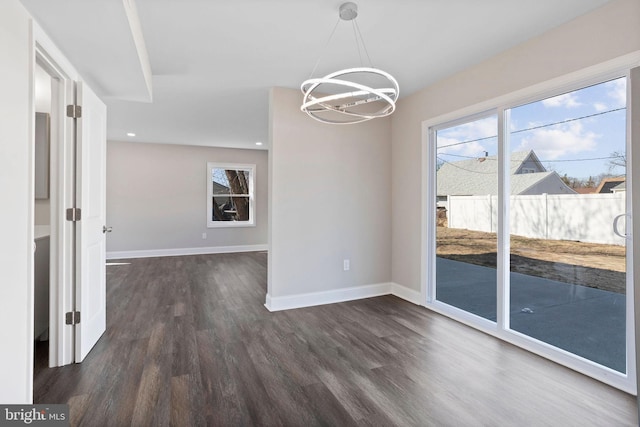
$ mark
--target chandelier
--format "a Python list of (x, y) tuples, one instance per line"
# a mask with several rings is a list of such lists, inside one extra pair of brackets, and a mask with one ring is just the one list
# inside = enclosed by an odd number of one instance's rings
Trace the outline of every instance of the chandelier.
[[(339, 9), (339, 19), (327, 42), (328, 46), (341, 20), (352, 22), (354, 36), (360, 59), (362, 64), (361, 44), (369, 63), (369, 67), (364, 66), (340, 70), (319, 78), (310, 78), (302, 83), (301, 88), (303, 95), (301, 110), (314, 119), (324, 123), (335, 124), (352, 124), (387, 116), (393, 113), (395, 109), (395, 103), (399, 94), (399, 87), (397, 81), (388, 73), (373, 67), (361, 33), (356, 21), (358, 13), (356, 3), (348, 2), (341, 5)], [(320, 61), (320, 57), (311, 75), (313, 75)]]

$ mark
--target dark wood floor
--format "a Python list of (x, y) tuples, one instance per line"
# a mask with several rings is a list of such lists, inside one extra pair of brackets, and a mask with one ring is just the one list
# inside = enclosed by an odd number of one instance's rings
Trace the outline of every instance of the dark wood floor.
[(155, 426), (190, 426), (209, 425), (232, 426), (269, 425), (300, 426), (322, 425), (335, 426), (612, 426), (637, 425), (636, 405), (633, 397), (422, 308), (390, 296), (269, 314), (263, 305), (266, 291), (266, 253), (247, 253), (129, 260), (132, 264), (107, 267), (108, 330), (82, 364), (39, 371), (35, 381), (35, 401), (43, 403), (70, 403), (72, 425)]

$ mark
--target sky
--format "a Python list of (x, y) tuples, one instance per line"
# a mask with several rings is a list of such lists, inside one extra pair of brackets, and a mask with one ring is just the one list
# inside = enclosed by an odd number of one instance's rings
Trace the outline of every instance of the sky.
[[(625, 175), (624, 167), (611, 167), (611, 158), (614, 152), (625, 154), (626, 136), (626, 78), (621, 78), (510, 109), (510, 152), (533, 150), (547, 170), (554, 170), (562, 176), (584, 179), (604, 173), (615, 175)], [(437, 131), (438, 161), (452, 162), (485, 156), (486, 151), (489, 156), (497, 155), (497, 116), (482, 119)]]
[(221, 168), (214, 168), (213, 167), (212, 172), (213, 181), (218, 184), (222, 185), (228, 188), (229, 186), (229, 182), (225, 172), (225, 169)]

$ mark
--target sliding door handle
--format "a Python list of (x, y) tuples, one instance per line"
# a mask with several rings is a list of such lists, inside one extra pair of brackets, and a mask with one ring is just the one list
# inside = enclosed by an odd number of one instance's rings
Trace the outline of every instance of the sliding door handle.
[(618, 215), (614, 218), (613, 225), (613, 232), (618, 236), (623, 238), (628, 239), (628, 233), (624, 234), (620, 233), (618, 224), (620, 219), (624, 217), (625, 219), (625, 229), (628, 222), (626, 219), (629, 215), (625, 213), (626, 214), (622, 214)]

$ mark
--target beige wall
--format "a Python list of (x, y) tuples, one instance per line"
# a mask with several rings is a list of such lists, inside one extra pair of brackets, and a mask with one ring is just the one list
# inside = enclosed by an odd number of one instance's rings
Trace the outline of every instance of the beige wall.
[[(271, 93), (270, 122), (271, 126), (270, 173), (271, 180), (269, 293), (272, 298), (388, 282), (390, 278), (391, 207), (390, 120), (384, 119), (348, 126), (331, 126), (317, 122), (300, 111), (301, 94), (298, 90), (274, 88)], [(351, 269), (347, 272), (343, 271), (343, 259), (351, 259)]]
[[(107, 149), (107, 223), (114, 228), (107, 238), (107, 253), (112, 255), (117, 252), (168, 250), (199, 248), (237, 247), (267, 244), (267, 169), (268, 159), (266, 151), (217, 148), (161, 144), (155, 144), (109, 141)], [(256, 164), (256, 227), (206, 228), (206, 170), (207, 162), (223, 162)], [(202, 233), (207, 233), (207, 238), (202, 240)]]
[(392, 202), (394, 207), (392, 221), (392, 281), (415, 290), (420, 290), (421, 238), (421, 195), (423, 190), (421, 186), (421, 122), (543, 82), (636, 51), (640, 49), (640, 2), (636, 0), (618, 0), (546, 33), (399, 101), (397, 111), (392, 117)]
[(33, 268), (33, 237), (30, 221), (34, 195), (32, 177), (33, 169), (32, 128), (31, 105), (32, 93), (31, 77), (34, 55), (31, 40), (31, 28), (29, 16), (17, 0), (5, 0), (0, 7), (0, 55), (2, 74), (0, 81), (0, 156), (0, 192), (3, 206), (0, 210), (0, 221), (4, 225), (0, 242), (1, 271), (0, 276), (0, 354), (0, 400), (3, 404), (16, 403), (30, 403), (32, 399), (33, 345), (33, 285), (31, 272)]

